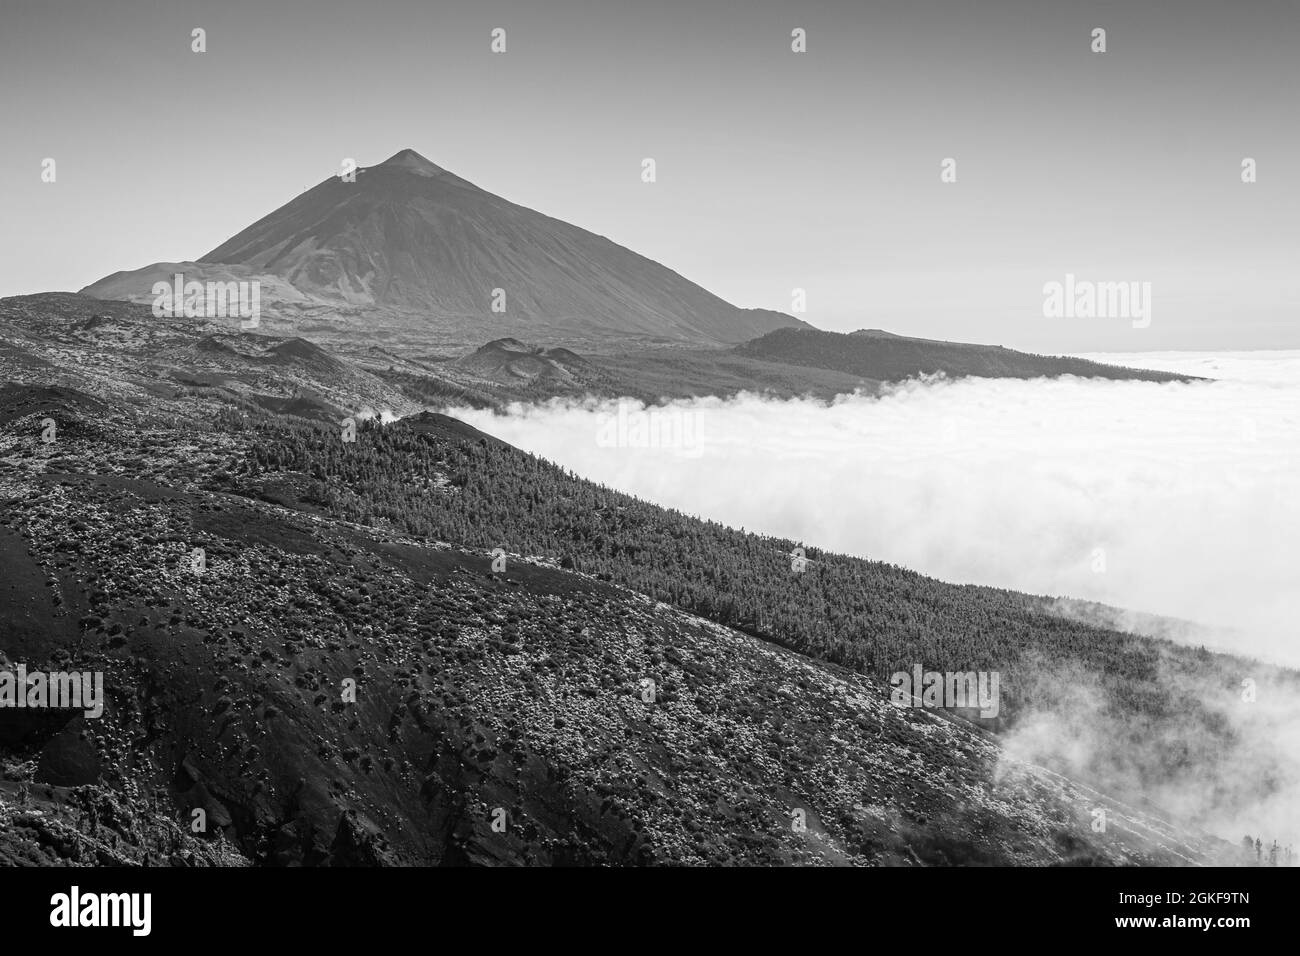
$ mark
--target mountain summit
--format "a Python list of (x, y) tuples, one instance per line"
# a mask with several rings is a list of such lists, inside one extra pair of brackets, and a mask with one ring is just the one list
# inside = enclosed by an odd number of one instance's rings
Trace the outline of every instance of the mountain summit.
[(801, 321), (779, 312), (739, 309), (662, 265), (595, 234), (503, 199), (440, 167), (412, 149), (403, 149), (378, 165), (356, 170), (352, 178), (334, 174), (191, 263), (162, 263), (106, 278), (82, 290), (91, 296), (149, 301), (152, 284), (178, 270), (193, 278), (260, 278), (264, 311), (279, 319), (334, 323), (348, 315), (347, 331), (359, 336), (396, 333), (424, 344), (455, 345), (514, 335), (536, 343), (560, 343), (594, 349), (637, 341), (649, 344), (731, 345)]
[(413, 149), (405, 148), (379, 165), (400, 167), (420, 175), (431, 176), (445, 175), (446, 171), (437, 166)]

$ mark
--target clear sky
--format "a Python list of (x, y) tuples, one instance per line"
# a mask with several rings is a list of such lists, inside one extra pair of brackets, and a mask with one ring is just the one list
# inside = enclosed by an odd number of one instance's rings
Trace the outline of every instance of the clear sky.
[[(407, 146), (491, 192), (594, 231), (661, 262), (739, 305), (791, 310), (791, 289), (806, 289), (809, 322), (838, 331), (864, 327), (1048, 351), (1300, 347), (1300, 4), (1293, 2), (1046, 2), (1030, 0), (779, 3), (774, 0), (472, 0), (2, 0), (0, 13), (0, 295), (81, 287), (118, 269), (197, 257), (338, 169), (345, 156), (368, 166)], [(1151, 325), (1136, 329), (1128, 319), (1044, 318), (1043, 285), (1069, 273), (1083, 280), (1151, 282)], [(1242, 158), (1257, 160), (1258, 182), (1241, 183)], [(1091, 52), (1093, 27), (1107, 29), (1107, 53)], [(791, 52), (791, 29), (807, 30), (807, 53)], [(506, 29), (506, 53), (490, 52), (492, 28)], [(191, 30), (206, 29), (207, 53), (191, 52)], [(641, 182), (641, 160), (656, 159), (657, 182)], [(957, 182), (940, 182), (940, 163), (955, 158)], [(56, 159), (57, 182), (41, 182), (42, 159)]]

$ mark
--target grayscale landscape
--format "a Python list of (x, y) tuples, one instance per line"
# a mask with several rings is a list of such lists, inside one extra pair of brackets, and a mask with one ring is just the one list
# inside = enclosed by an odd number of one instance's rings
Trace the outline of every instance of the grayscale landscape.
[[(427, 10), (402, 2), (369, 14), (340, 5), (303, 26), (281, 11), (243, 40), (241, 3), (192, 14), (86, 14), (123, 44), (168, 43), (149, 76), (107, 76), (86, 117), (60, 78), (37, 107), (3, 107), (6, 205), (0, 332), (0, 865), (47, 867), (776, 866), (1293, 866), (1300, 833), (1300, 341), (1297, 337), (1295, 131), (1267, 119), (1277, 101), (1237, 114), (1190, 79), (1167, 106), (1173, 148), (1123, 104), (1152, 108), (1134, 49), (1156, 49), (1176, 76), (1223, 68), (1179, 31), (1157, 44), (1147, 15), (1106, 9), (1081, 19), (990, 4), (993, 27), (948, 4), (956, 23), (1037, 42), (1038, 55), (979, 82), (1000, 88), (1012, 73), (1046, 77), (973, 124), (962, 69), (976, 69), (949, 21), (896, 4), (874, 14), (827, 2), (795, 16), (764, 3), (730, 20), (709, 7), (680, 49), (652, 22), (559, 4), (546, 24), (521, 4), (502, 23), (450, 7), (421, 56)], [(247, 145), (131, 134), (150, 99), (244, 103), (255, 68), (267, 102), (249, 99)], [(1113, 126), (1041, 174), (1021, 128), (1054, 96), (1117, 111)], [(59, 52), (60, 11), (23, 3), (4, 15), (4, 80)], [(1251, 78), (1295, 75), (1293, 9), (1214, 23), (1263, 40)], [(321, 116), (283, 106), (328, 76), (296, 50), (309, 37), (326, 65), (355, 53), (373, 103), (346, 86)], [(896, 77), (939, 70), (891, 105), (848, 39), (861, 29)], [(624, 84), (621, 70), (672, 64), (647, 94)], [(836, 120), (848, 108), (875, 117), (874, 148)], [(633, 34), (627, 63), (576, 41), (588, 26), (613, 49)], [(1224, 118), (1214, 138), (1186, 131), (1192, 107)], [(146, 142), (86, 146), (108, 125)]]

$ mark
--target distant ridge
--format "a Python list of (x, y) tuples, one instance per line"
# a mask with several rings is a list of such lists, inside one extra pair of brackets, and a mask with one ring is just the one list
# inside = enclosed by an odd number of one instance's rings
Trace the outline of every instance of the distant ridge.
[(1018, 352), (1001, 346), (957, 343), (907, 337), (874, 329), (845, 334), (805, 328), (776, 330), (737, 347), (734, 354), (761, 360), (835, 371), (881, 381), (896, 381), (921, 375), (944, 374), (950, 377), (1031, 378), (1073, 375), (1078, 377), (1154, 381), (1193, 381), (1194, 377), (1165, 372), (1111, 366), (1083, 359)]

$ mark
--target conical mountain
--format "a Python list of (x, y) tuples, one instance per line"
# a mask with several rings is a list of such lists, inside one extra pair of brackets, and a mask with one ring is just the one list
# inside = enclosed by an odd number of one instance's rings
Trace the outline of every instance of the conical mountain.
[[(358, 170), (352, 183), (335, 174), (202, 256), (191, 271), (264, 277), (264, 298), (304, 306), (332, 305), (361, 313), (364, 322), (384, 325), (384, 316), (401, 317), (403, 328), (419, 317), (433, 330), (483, 322), (484, 338), (513, 334), (532, 342), (609, 339), (612, 345), (629, 339), (697, 344), (742, 342), (778, 328), (803, 324), (783, 313), (738, 308), (664, 266), (593, 233), (505, 200), (442, 168), (409, 148), (378, 165)], [(161, 264), (131, 273), (119, 273), (83, 290), (102, 297), (141, 298), (122, 294), (124, 284), (138, 286), (171, 266)]]

